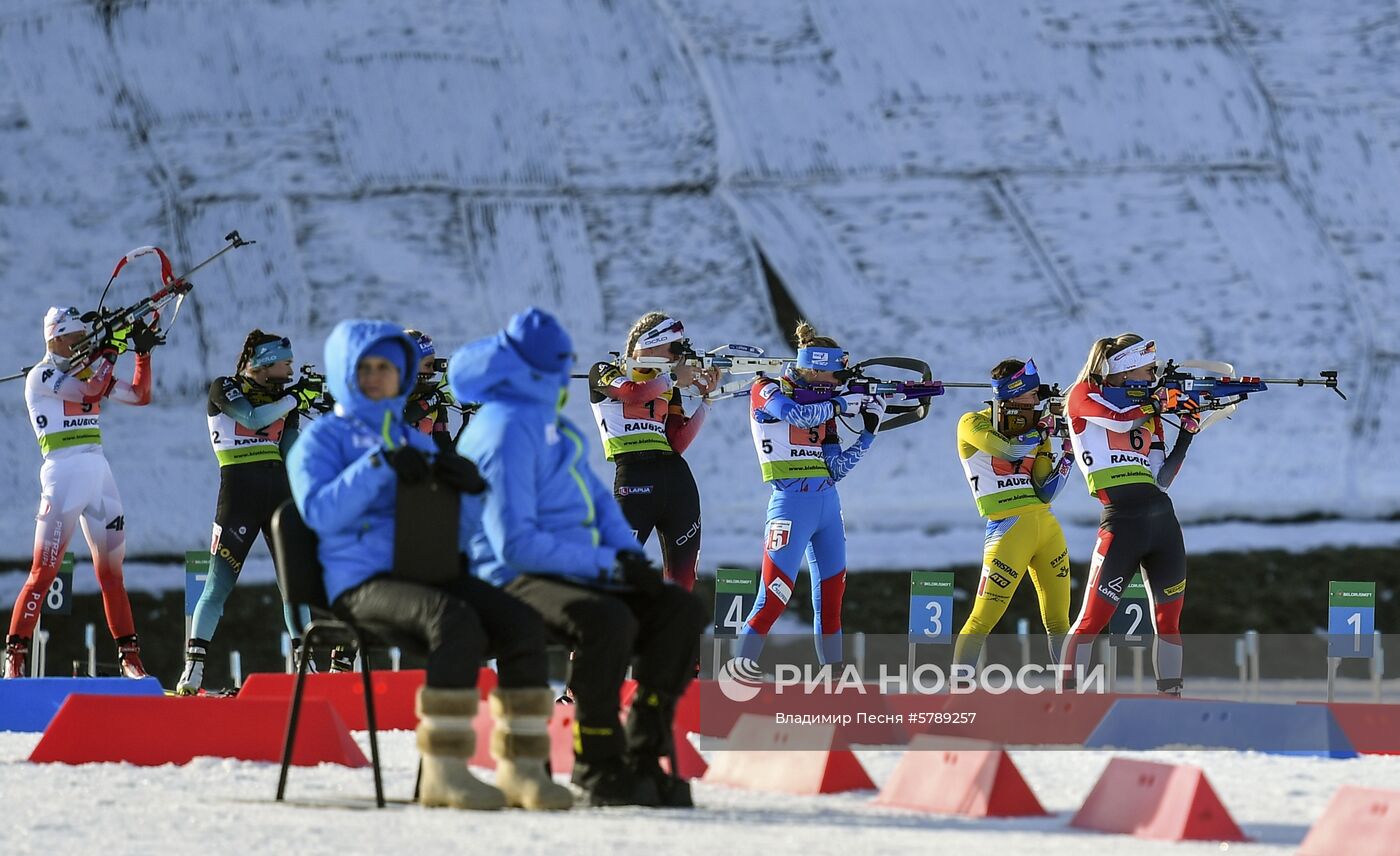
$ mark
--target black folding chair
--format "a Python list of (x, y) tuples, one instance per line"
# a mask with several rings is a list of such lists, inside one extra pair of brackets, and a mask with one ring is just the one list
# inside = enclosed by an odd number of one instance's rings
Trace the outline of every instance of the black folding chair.
[(295, 611), (301, 605), (309, 608), (313, 620), (303, 630), (302, 653), (299, 662), (283, 749), (276, 800), (283, 801), (296, 736), (310, 651), (318, 640), (334, 638), (351, 640), (360, 653), (364, 686), (364, 693), (377, 807), (385, 806), (372, 681), (370, 654), (372, 647), (387, 647), (386, 643), (372, 631), (333, 613), (325, 592), (322, 567), (317, 556), (317, 535), (306, 525), (292, 500), (286, 500), (275, 513), (272, 521), (273, 547), (276, 553), (276, 569), (283, 596)]

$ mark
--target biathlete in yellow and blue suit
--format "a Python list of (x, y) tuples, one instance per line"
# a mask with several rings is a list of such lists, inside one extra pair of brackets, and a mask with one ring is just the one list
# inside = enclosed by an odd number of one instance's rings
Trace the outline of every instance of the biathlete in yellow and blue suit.
[(1066, 482), (1074, 461), (1069, 439), (1055, 440), (1053, 429), (1055, 416), (1041, 410), (1040, 380), (1033, 362), (1007, 359), (992, 369), (995, 402), (988, 408), (964, 414), (959, 421), (957, 443), (962, 465), (978, 511), (987, 520), (982, 566), (973, 609), (956, 639), (954, 663), (975, 665), (989, 633), (999, 621), (1023, 576), (1029, 573), (1038, 597), (1042, 621), (1048, 636), (1051, 660), (1056, 662), (1069, 627), (1070, 568), (1065, 537), (1050, 507)]

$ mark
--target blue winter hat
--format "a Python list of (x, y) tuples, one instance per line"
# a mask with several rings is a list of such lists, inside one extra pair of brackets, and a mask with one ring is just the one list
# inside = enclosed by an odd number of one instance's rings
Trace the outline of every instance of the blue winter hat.
[(402, 341), (394, 338), (383, 338), (376, 341), (366, 348), (360, 356), (359, 361), (371, 357), (380, 357), (390, 361), (398, 368), (401, 384), (409, 374), (408, 356)]
[(575, 359), (571, 337), (555, 317), (549, 313), (536, 307), (529, 307), (511, 318), (503, 332), (504, 338), (524, 361), (537, 371), (547, 374), (562, 374), (568, 371)]

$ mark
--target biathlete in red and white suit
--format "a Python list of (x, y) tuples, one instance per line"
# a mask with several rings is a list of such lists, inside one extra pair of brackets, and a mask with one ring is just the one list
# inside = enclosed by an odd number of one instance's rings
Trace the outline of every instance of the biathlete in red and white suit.
[(102, 402), (110, 400), (142, 407), (151, 399), (151, 349), (162, 341), (158, 333), (142, 324), (120, 333), (120, 337), (136, 354), (134, 374), (129, 384), (112, 376), (118, 353), (117, 342), (108, 342), (90, 366), (73, 372), (69, 363), (74, 347), (89, 334), (76, 308), (50, 307), (43, 322), (47, 354), (26, 376), (25, 396), (29, 417), (44, 459), (40, 470), (41, 498), (38, 509), (32, 567), (13, 608), (6, 648), (4, 678), (24, 676), (31, 639), (46, 597), (76, 527), (80, 521), (89, 545), (102, 594), (108, 627), (116, 642), (123, 675), (137, 679), (145, 675), (122, 572), (125, 544), (123, 506), (108, 462), (102, 450), (100, 425)]
[(1099, 532), (1091, 562), (1081, 610), (1067, 640), (1062, 660), (1072, 680), (1074, 665), (1087, 663), (1094, 637), (1112, 617), (1124, 589), (1140, 567), (1150, 603), (1155, 636), (1153, 662), (1159, 693), (1180, 695), (1182, 687), (1182, 652), (1179, 622), (1186, 585), (1186, 556), (1182, 531), (1166, 491), (1178, 472), (1199, 423), (1186, 415), (1169, 455), (1157, 398), (1147, 391), (1156, 374), (1156, 343), (1129, 333), (1097, 340), (1078, 379), (1069, 392), (1066, 406), (1075, 458), (1092, 494), (1103, 503)]
[[(682, 456), (702, 427), (709, 406), (703, 397), (718, 384), (719, 370), (698, 371), (682, 359), (689, 345), (681, 322), (658, 311), (640, 317), (628, 334), (623, 360), (596, 363), (589, 371), (590, 403), (607, 459), (615, 463), (614, 495), (639, 542), (644, 544), (655, 530), (661, 545), (665, 577), (689, 591), (694, 587), (702, 532), (700, 496), (693, 475)], [(702, 400), (690, 416), (685, 414), (680, 389), (691, 386)], [(627, 367), (627, 359), (658, 358), (670, 361), (667, 367)]]

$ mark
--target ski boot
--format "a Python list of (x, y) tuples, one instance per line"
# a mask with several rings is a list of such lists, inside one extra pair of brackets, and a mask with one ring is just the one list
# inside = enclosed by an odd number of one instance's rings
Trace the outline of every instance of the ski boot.
[(302, 657), (306, 657), (306, 664), (305, 673), (310, 674), (315, 674), (319, 672), (314, 657), (314, 651), (304, 646), (301, 638), (293, 638), (291, 642), (292, 654), (292, 668), (295, 673), (301, 666)]
[(575, 760), (571, 781), (578, 793), (580, 803), (591, 807), (636, 805), (643, 806), (658, 806), (659, 798), (655, 781), (647, 776), (638, 774), (628, 763), (624, 755), (623, 739), (617, 727), (605, 725), (583, 726), (576, 720), (574, 724)]
[(675, 695), (639, 686), (626, 722), (627, 762), (637, 777), (652, 781), (658, 796), (658, 806), (675, 808), (694, 808), (689, 782), (679, 776), (674, 768), (669, 775), (660, 768), (660, 758), (665, 757), (674, 765), (675, 755), (672, 724), (678, 699)]
[(29, 640), (23, 637), (13, 635), (8, 638), (5, 650), (5, 659), (3, 677), (5, 679), (27, 677), (27, 672), (29, 645)]
[(331, 650), (330, 658), (329, 671), (332, 673), (353, 671), (354, 661), (355, 655), (342, 645), (337, 645)]
[(118, 649), (118, 655), (121, 676), (136, 679), (147, 677), (140, 656), (140, 648), (138, 636), (133, 634), (115, 639)]
[(202, 686), (204, 669), (207, 652), (208, 641), (192, 637), (187, 644), (187, 650), (184, 669), (175, 687), (174, 694), (178, 696), (192, 696), (198, 694)]

